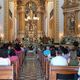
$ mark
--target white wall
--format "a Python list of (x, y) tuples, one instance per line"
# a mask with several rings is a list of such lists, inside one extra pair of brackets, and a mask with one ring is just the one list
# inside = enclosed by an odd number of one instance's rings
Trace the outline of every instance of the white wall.
[(9, 8), (12, 13), (12, 17), (13, 25), (13, 36), (15, 40), (17, 36), (17, 19), (14, 15), (14, 11), (15, 9), (14, 5), (14, 1), (10, 2), (9, 3)]
[[(10, 2), (9, 3), (9, 9), (11, 10), (12, 14), (14, 14), (14, 1)], [(14, 16), (15, 15), (13, 15), (13, 16)]]
[(4, 33), (4, 4), (5, 0), (0, 0), (0, 5), (2, 8), (0, 10), (0, 38), (2, 33), (3, 35)]
[(59, 0), (59, 33), (63, 33), (64, 29), (64, 20), (63, 9), (61, 7), (63, 6), (64, 0)]
[(15, 34), (15, 26), (14, 22), (15, 18), (14, 17), (14, 1), (10, 1), (12, 2), (9, 2), (9, 8), (12, 14), (12, 18), (11, 19), (13, 23), (13, 26), (11, 26), (13, 30), (12, 32), (12, 36), (14, 40)]

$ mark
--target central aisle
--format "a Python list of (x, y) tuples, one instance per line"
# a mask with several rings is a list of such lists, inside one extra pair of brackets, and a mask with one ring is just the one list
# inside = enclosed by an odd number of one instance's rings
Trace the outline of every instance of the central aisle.
[(39, 61), (37, 59), (36, 54), (30, 54), (32, 55), (27, 55), (23, 64), (23, 66), (21, 70), (19, 80), (45, 80), (43, 78), (42, 71)]

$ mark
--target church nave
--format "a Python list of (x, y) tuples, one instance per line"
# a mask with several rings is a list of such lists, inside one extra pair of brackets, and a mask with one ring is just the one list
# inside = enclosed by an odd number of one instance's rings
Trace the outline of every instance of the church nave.
[(26, 55), (28, 56), (26, 56), (21, 69), (20, 73), (19, 80), (44, 80), (44, 78), (40, 64), (37, 58), (36, 54), (30, 54), (30, 56)]

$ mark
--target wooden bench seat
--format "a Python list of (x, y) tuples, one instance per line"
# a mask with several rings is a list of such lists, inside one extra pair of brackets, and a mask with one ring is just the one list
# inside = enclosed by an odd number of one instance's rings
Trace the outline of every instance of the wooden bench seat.
[(14, 80), (13, 67), (13, 65), (9, 66), (0, 66), (0, 80)]

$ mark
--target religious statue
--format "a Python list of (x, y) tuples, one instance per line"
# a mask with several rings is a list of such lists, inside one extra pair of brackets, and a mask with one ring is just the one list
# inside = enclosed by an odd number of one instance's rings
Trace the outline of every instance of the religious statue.
[(73, 14), (70, 14), (70, 17), (69, 15), (67, 23), (69, 30), (74, 30), (75, 26), (75, 18)]

